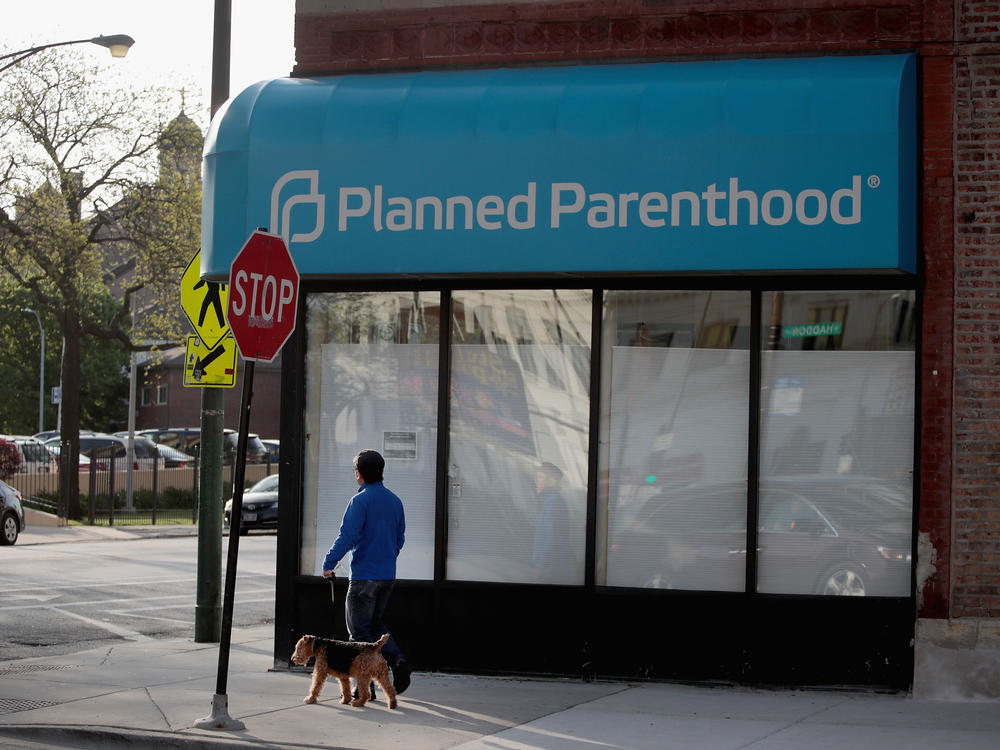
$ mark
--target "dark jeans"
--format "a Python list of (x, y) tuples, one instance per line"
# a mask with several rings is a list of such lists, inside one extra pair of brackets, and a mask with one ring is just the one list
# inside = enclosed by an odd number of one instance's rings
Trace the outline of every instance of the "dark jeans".
[[(372, 642), (377, 641), (383, 634), (389, 632), (383, 621), (384, 613), (396, 580), (350, 580), (348, 588), (345, 607), (347, 627), (351, 641)], [(382, 649), (382, 653), (390, 667), (394, 667), (403, 656), (394, 640), (391, 636)]]

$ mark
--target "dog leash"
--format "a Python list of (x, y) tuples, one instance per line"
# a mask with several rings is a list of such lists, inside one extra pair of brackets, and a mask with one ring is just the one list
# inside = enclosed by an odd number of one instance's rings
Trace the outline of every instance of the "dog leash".
[(328, 579), (330, 584), (331, 602), (333, 609), (331, 620), (331, 625), (333, 625), (336, 618), (335, 591), (335, 579), (336, 577), (333, 573)]

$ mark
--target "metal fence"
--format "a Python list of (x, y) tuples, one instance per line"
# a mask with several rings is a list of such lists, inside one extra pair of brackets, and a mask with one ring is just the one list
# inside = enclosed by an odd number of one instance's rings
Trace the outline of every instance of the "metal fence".
[[(89, 467), (79, 471), (81, 517), (75, 520), (91, 525), (143, 525), (197, 523), (199, 495), (199, 475), (196, 458), (185, 467), (166, 468), (162, 460), (138, 459), (129, 466), (126, 458), (105, 449), (97, 449), (87, 455), (91, 462)], [(66, 516), (64, 499), (66, 491), (62, 479), (62, 461), (52, 464), (52, 471), (22, 472), (8, 478), (7, 483), (19, 490), (25, 506), (62, 517)], [(245, 486), (249, 487), (263, 477), (277, 472), (278, 465), (269, 460), (261, 464), (248, 464), (245, 468)], [(234, 463), (230, 462), (223, 466), (223, 503), (232, 496), (235, 468)]]

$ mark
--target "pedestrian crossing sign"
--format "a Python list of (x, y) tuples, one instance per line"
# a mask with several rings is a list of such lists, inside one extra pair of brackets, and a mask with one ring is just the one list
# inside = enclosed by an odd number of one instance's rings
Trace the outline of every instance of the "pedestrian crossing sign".
[(200, 249), (194, 256), (183, 273), (181, 281), (181, 304), (185, 314), (203, 344), (210, 349), (214, 349), (219, 342), (229, 334), (229, 327), (224, 313), (227, 307), (228, 284), (203, 280), (200, 275)]
[(237, 349), (235, 341), (231, 336), (225, 338), (210, 350), (198, 336), (190, 335), (187, 337), (183, 379), (183, 387), (204, 387), (228, 388), (235, 386), (237, 363)]

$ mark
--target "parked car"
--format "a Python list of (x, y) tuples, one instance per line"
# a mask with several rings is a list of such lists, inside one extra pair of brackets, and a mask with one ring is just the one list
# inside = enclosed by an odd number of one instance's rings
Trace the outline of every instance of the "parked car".
[[(102, 464), (106, 463), (110, 466), (113, 458), (116, 470), (126, 468), (125, 463), (128, 447), (128, 439), (117, 435), (80, 431), (80, 452), (89, 456), (92, 462), (96, 460)], [(133, 470), (151, 470), (164, 467), (164, 463), (152, 440), (137, 435), (134, 439), (134, 453)]]
[(59, 437), (61, 433), (60, 430), (50, 430), (36, 433), (32, 437), (44, 443), (54, 437)]
[[(260, 480), (244, 492), (240, 525), (240, 534), (246, 534), (251, 528), (276, 528), (278, 521), (278, 500), (279, 474), (272, 474)], [(226, 527), (230, 526), (233, 500), (228, 500), (224, 509), (224, 519)]]
[(166, 445), (192, 456), (197, 455), (200, 442), (200, 428), (187, 428), (181, 427), (173, 428), (159, 428), (138, 430), (136, 434), (147, 437), (156, 443)]
[[(61, 438), (57, 436), (44, 441), (44, 444), (57, 462), (60, 460), (61, 452)], [(78, 471), (89, 471), (91, 466), (91, 462), (89, 457), (82, 453), (79, 454)], [(102, 463), (96, 467), (101, 470), (108, 470), (108, 463)]]
[[(265, 462), (268, 451), (257, 434), (248, 432), (246, 447), (246, 462), (256, 464)], [(224, 463), (232, 463), (238, 444), (238, 434), (237, 430), (225, 429), (223, 437)]]
[(193, 464), (197, 459), (171, 446), (161, 443), (155, 443), (154, 445), (164, 460), (166, 468), (181, 468), (185, 467), (189, 464)]
[(280, 441), (277, 439), (261, 439), (261, 442), (267, 450), (267, 459), (272, 463), (277, 463), (279, 460), (279, 453)]
[(20, 473), (46, 473), (58, 470), (53, 456), (42, 442), (32, 437), (24, 435), (0, 435), (0, 437), (15, 445), (21, 455), (22, 460)]
[[(137, 434), (150, 438), (155, 442), (169, 445), (191, 455), (196, 455), (200, 448), (200, 428), (184, 427), (182, 428), (160, 428), (140, 430)], [(262, 463), (266, 461), (267, 450), (256, 433), (249, 433), (247, 441), (246, 458), (247, 463)], [(238, 431), (226, 428), (223, 433), (223, 464), (232, 464), (238, 443)]]
[[(907, 596), (909, 591), (911, 555), (911, 502), (905, 492), (871, 478), (798, 476), (762, 480), (760, 491), (758, 581), (764, 592), (862, 596)], [(733, 590), (742, 590), (746, 557), (746, 484), (736, 482), (667, 489), (649, 499), (636, 513), (610, 532), (609, 575), (615, 585), (696, 590), (717, 590), (728, 583)]]
[(14, 545), (19, 535), (25, 528), (25, 516), (21, 502), (21, 493), (16, 489), (0, 479), (0, 545), (7, 546)]
[[(137, 469), (151, 470), (153, 461), (159, 461), (159, 468), (165, 468), (165, 459), (159, 452), (157, 443), (147, 436), (135, 433), (133, 435), (133, 442), (134, 453), (138, 464)], [(124, 442), (127, 449), (128, 437), (128, 432), (120, 431), (113, 433), (113, 436), (121, 438)]]

